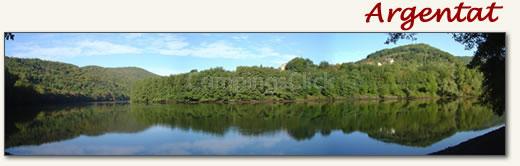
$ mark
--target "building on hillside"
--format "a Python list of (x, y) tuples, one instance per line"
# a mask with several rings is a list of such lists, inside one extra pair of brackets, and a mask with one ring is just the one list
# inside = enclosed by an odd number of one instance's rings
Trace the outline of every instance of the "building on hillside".
[(278, 68), (282, 71), (286, 70), (287, 63), (283, 63), (285, 64), (283, 64)]

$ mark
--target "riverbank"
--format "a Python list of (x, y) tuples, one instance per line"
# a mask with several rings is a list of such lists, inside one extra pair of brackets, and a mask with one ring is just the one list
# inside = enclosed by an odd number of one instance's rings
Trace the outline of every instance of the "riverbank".
[(412, 97), (390, 96), (381, 97), (375, 96), (365, 96), (343, 97), (335, 97), (313, 96), (309, 96), (311, 97), (292, 99), (271, 99), (249, 100), (185, 100), (187, 101), (179, 100), (150, 101), (146, 102), (138, 101), (134, 101), (130, 100), (130, 103), (155, 104), (197, 104), (204, 103), (227, 104), (254, 104), (277, 103), (293, 103), (316, 102), (324, 102), (347, 101), (388, 101), (411, 100), (439, 100), (450, 101), (460, 99), (471, 99), (477, 97), (471, 96), (447, 97), (432, 96)]
[(469, 140), (459, 144), (431, 154), (429, 155), (505, 155), (506, 151), (506, 132), (505, 127), (501, 127), (501, 128), (478, 137)]

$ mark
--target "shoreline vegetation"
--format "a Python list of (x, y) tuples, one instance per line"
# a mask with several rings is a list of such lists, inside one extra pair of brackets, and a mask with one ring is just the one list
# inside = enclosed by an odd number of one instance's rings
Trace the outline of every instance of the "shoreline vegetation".
[[(102, 101), (87, 101), (71, 102), (53, 103), (52, 106), (82, 106), (97, 105), (101, 105), (126, 104), (147, 105), (188, 104), (186, 105), (197, 104), (218, 104), (241, 105), (270, 104), (295, 104), (310, 103), (314, 104), (323, 103), (346, 102), (357, 102), (361, 103), (366, 102), (375, 102), (379, 103), (394, 102), (417, 102), (424, 101), (447, 102), (451, 102), (459, 100), (463, 100), (467, 99), (486, 105), (488, 105), (484, 103), (479, 101), (478, 97), (470, 96), (465, 97), (455, 97), (451, 98), (447, 97), (431, 97), (409, 98), (381, 98), (377, 97), (369, 98), (343, 97), (345, 98), (318, 98), (306, 99), (284, 100), (248, 100), (226, 101), (223, 100), (219, 101), (166, 101), (150, 103), (135, 102), (131, 102), (131, 100)], [(11, 107), (11, 109), (15, 110), (18, 108), (28, 108), (44, 106), (46, 105), (16, 105)]]
[[(150, 103), (134, 102), (133, 103), (152, 104), (259, 104), (282, 103), (303, 103), (307, 102), (318, 103), (324, 102), (323, 103), (340, 101), (383, 101), (381, 102), (390, 101), (413, 101), (428, 100), (445, 101), (443, 100), (449, 101), (461, 99), (474, 99), (479, 98), (474, 96), (449, 97), (412, 97), (386, 96), (384, 97), (341, 97), (337, 98), (319, 97), (306, 98), (302, 99), (284, 100), (274, 100), (270, 99), (258, 100), (218, 100), (196, 101), (175, 101), (177, 100), (154, 102)], [(132, 103), (131, 99), (126, 101), (114, 101), (121, 103)], [(110, 100), (105, 102), (111, 102)], [(98, 101), (94, 103), (99, 103)]]

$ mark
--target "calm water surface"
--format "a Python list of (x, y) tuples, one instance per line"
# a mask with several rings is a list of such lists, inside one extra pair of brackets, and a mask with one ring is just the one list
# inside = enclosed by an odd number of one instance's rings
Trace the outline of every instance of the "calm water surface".
[(412, 101), (355, 101), (320, 103), (262, 104), (179, 104), (157, 105), (123, 104), (97, 104), (32, 108), (19, 108), (6, 113), (6, 152), (15, 155), (422, 155), (438, 151), (494, 130), (504, 125), (504, 118), (493, 113), (491, 109), (471, 100), (461, 100), (445, 102), (426, 100)]

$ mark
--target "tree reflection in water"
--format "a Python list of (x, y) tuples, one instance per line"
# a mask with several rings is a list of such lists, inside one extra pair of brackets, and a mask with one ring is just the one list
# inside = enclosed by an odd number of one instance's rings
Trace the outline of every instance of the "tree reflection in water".
[(503, 116), (498, 116), (488, 107), (480, 104), (475, 100), (456, 100), (452, 101), (426, 100), (396, 101), (356, 101), (301, 103), (244, 104), (177, 104), (159, 105), (117, 104), (96, 104), (90, 105), (40, 108), (36, 112), (34, 108), (17, 109), (15, 113), (8, 111), (6, 119), (6, 148), (23, 145), (34, 145), (70, 139), (83, 135), (95, 136), (107, 133), (132, 133), (142, 131), (152, 126), (159, 125), (186, 130), (197, 131), (218, 136), (222, 136), (232, 128), (236, 128), (241, 135), (252, 136), (267, 135), (282, 131), (288, 133), (292, 139), (299, 141), (310, 139), (317, 134), (326, 135), (337, 129), (345, 133), (360, 131), (377, 140), (409, 146), (424, 147), (431, 145), (460, 131), (476, 130), (488, 128), (505, 122)]

